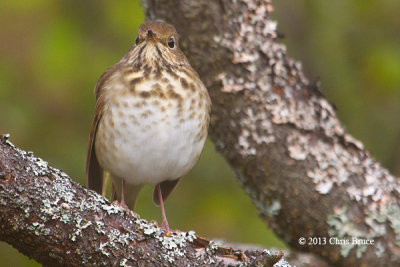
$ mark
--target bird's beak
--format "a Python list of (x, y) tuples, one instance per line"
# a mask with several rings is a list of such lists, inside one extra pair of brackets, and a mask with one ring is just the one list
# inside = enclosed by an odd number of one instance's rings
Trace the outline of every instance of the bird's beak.
[(154, 32), (150, 29), (148, 29), (146, 39), (146, 41), (155, 41), (153, 42), (157, 41), (157, 38)]

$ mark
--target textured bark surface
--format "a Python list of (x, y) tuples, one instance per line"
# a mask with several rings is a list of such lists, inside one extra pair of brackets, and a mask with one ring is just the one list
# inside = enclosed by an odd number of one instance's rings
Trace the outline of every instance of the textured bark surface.
[[(400, 188), (399, 179), (393, 176), (364, 150), (363, 145), (345, 132), (335, 113), (334, 109), (319, 91), (318, 85), (312, 85), (302, 73), (301, 64), (287, 57), (285, 46), (278, 42), (277, 25), (269, 16), (273, 8), (269, 0), (221, 0), (217, 1), (197, 0), (142, 0), (147, 16), (151, 20), (160, 19), (175, 25), (181, 37), (181, 46), (209, 90), (213, 102), (210, 135), (216, 147), (228, 161), (242, 186), (258, 209), (260, 215), (267, 224), (294, 249), (311, 252), (321, 256), (330, 263), (341, 266), (375, 266), (400, 264)], [(374, 241), (372, 245), (353, 244), (353, 238)], [(326, 238), (314, 245), (308, 245), (309, 237)], [(303, 236), (306, 240), (306, 245), (300, 245), (298, 241)]]
[(11, 244), (21, 252), (46, 266), (211, 266), (238, 266), (242, 265), (289, 266), (282, 258), (282, 253), (265, 250), (243, 251), (222, 247), (215, 242), (206, 240), (195, 235), (194, 231), (166, 233), (156, 226), (141, 219), (132, 212), (127, 212), (119, 206), (110, 204), (106, 199), (74, 182), (64, 173), (49, 166), (48, 163), (12, 145), (5, 136), (0, 136), (0, 240)]

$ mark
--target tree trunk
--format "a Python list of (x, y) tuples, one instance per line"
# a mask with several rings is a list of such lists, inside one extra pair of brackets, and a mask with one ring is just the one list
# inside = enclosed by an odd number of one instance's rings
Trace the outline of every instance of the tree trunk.
[(197, 0), (142, 0), (148, 19), (161, 19), (175, 25), (181, 37), (181, 45), (209, 90), (213, 103), (210, 136), (219, 152), (225, 157), (236, 174), (237, 178), (257, 208), (262, 219), (294, 250), (311, 252), (321, 256), (334, 265), (375, 266), (400, 264), (400, 182), (368, 154), (361, 143), (346, 133), (339, 121), (332, 106), (320, 92), (318, 84), (311, 84), (303, 74), (301, 64), (287, 57), (285, 46), (279, 43), (275, 22), (269, 17), (273, 8), (270, 0), (221, 0), (217, 1)]

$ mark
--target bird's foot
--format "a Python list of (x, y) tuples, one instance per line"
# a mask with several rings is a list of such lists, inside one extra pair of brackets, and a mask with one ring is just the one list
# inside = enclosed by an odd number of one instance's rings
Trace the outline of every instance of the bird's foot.
[(120, 203), (121, 207), (127, 211), (129, 211), (130, 210), (128, 206), (126, 204), (124, 200), (123, 199)]
[(170, 237), (172, 233), (177, 233), (181, 231), (177, 229), (175, 230), (174, 230), (170, 228), (168, 223), (167, 221), (163, 221), (161, 227), (161, 229), (165, 230), (165, 235), (169, 237), (169, 235)]
[(170, 230), (169, 225), (167, 221), (163, 221), (161, 227), (163, 229), (167, 232), (170, 232), (171, 228)]
[(161, 225), (161, 227), (158, 222), (154, 220), (150, 221), (156, 226), (160, 228), (165, 231), (165, 235), (170, 237), (171, 233), (178, 232), (175, 230), (173, 230), (169, 228), (169, 226), (168, 222), (164, 222), (164, 220)]
[(122, 207), (125, 211), (129, 212), (130, 210), (129, 208), (124, 201), (118, 202), (120, 201), (116, 200), (112, 202), (112, 204)]

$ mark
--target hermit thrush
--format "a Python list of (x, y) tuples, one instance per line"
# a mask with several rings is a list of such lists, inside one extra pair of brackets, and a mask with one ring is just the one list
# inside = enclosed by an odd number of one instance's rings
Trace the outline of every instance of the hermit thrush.
[(86, 168), (88, 187), (100, 193), (103, 186), (103, 170), (110, 173), (112, 185), (112, 200), (120, 200), (122, 205), (134, 209), (137, 196), (144, 183), (154, 185), (153, 201), (162, 208), (162, 228), (169, 229), (163, 203), (177, 184), (181, 177), (191, 170), (198, 160), (205, 142), (209, 122), (210, 100), (207, 90), (186, 58), (179, 48), (177, 32), (172, 25), (161, 22), (145, 22), (139, 28), (135, 44), (119, 62), (108, 69), (100, 78), (95, 87), (96, 107), (87, 149)]

